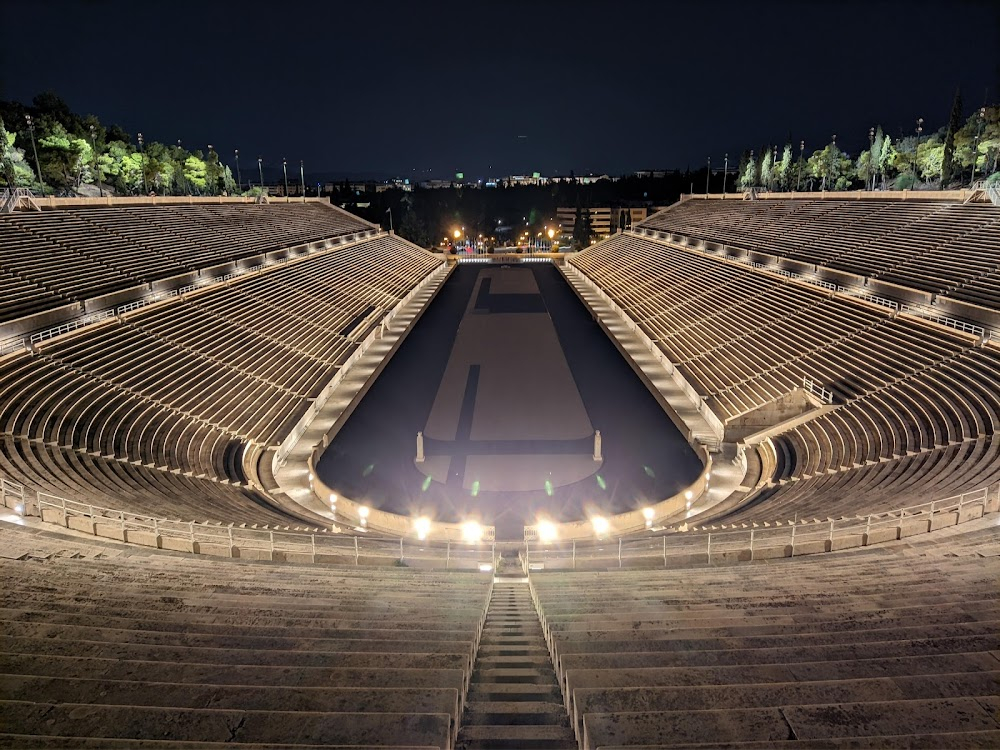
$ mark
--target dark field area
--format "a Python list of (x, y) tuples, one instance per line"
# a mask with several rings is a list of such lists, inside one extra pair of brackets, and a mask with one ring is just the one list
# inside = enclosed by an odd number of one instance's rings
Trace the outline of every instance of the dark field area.
[[(520, 538), (524, 523), (532, 523), (540, 511), (562, 521), (579, 519), (590, 512), (617, 513), (663, 499), (691, 483), (701, 470), (697, 456), (556, 270), (550, 265), (524, 265), (508, 269), (493, 265), (463, 265), (458, 267), (320, 460), (317, 470), (325, 482), (344, 496), (397, 514), (425, 514), (438, 521), (459, 521), (471, 516), (497, 526), (497, 538)], [(429, 422), (433, 428), (425, 440), (426, 463), (414, 464), (417, 431), (428, 431)], [(593, 429), (602, 431), (603, 463), (592, 461)]]

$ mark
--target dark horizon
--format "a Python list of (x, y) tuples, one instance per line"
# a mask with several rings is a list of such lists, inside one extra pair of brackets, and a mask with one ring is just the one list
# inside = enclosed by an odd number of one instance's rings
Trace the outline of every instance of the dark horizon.
[(640, 169), (701, 169), (709, 155), (717, 166), (728, 151), (732, 163), (744, 149), (804, 139), (809, 151), (827, 143), (834, 132), (848, 153), (867, 145), (867, 128), (880, 123), (890, 135), (909, 134), (920, 115), (929, 134), (946, 123), (956, 88), (961, 88), (967, 115), (1000, 91), (1000, 9), (987, 0), (809, 3), (615, 4), (584, 2), (435, 4), (434, 9), (394, 2), (298, 7), (256, 2), (138, 6), (117, 0), (42, 0), (18, 9), (18, 25), (6, 25), (0, 73), (0, 98), (28, 102), (39, 92), (53, 90), (74, 110), (163, 142), (201, 149), (211, 142), (227, 162), (235, 148), (273, 165), (305, 159), (308, 174), (448, 178), (458, 171), (474, 179), (529, 172), (623, 175)]

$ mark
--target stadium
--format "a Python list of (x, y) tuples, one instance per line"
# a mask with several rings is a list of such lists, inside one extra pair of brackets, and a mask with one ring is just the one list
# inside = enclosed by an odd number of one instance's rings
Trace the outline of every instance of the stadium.
[(577, 253), (436, 255), (319, 199), (218, 197), (48, 198), (8, 193), (0, 225), (4, 331), (0, 391), (4, 613), (2, 743), (12, 747), (389, 747), (393, 748), (866, 747), (988, 747), (999, 741), (997, 590), (999, 349), (991, 334), (1000, 323), (1000, 205), (990, 187), (952, 191), (693, 194)]

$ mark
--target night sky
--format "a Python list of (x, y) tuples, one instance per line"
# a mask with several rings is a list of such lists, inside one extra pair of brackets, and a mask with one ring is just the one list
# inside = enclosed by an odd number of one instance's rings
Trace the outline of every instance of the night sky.
[(28, 101), (41, 90), (54, 90), (75, 110), (159, 140), (195, 148), (211, 143), (221, 154), (262, 155), (267, 163), (304, 159), (308, 172), (378, 176), (445, 177), (455, 172), (482, 177), (530, 171), (622, 174), (643, 168), (695, 168), (765, 143), (804, 138), (809, 151), (828, 142), (832, 133), (849, 152), (867, 144), (868, 126), (880, 123), (893, 135), (912, 132), (917, 115), (931, 132), (946, 121), (956, 87), (961, 85), (967, 114), (982, 105), (988, 87), (990, 102), (1000, 101), (1000, 2), (989, 0), (938, 2), (711, 2), (475, 1), (463, 2), (195, 2), (6, 0), (0, 64), (0, 98)]

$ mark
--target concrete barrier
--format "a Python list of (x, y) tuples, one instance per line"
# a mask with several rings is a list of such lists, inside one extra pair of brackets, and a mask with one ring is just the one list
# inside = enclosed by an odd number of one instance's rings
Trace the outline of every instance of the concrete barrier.
[(959, 522), (959, 515), (957, 511), (941, 513), (935, 513), (930, 520), (930, 529), (931, 531), (955, 525)]
[(959, 513), (959, 518), (958, 523), (962, 523), (980, 518), (984, 515), (984, 505), (977, 503), (963, 505)]
[(830, 539), (824, 539), (822, 540), (812, 540), (799, 543), (794, 546), (793, 556), (805, 555), (822, 553), (830, 551)]
[(130, 530), (126, 530), (124, 541), (130, 543), (149, 547), (160, 548), (160, 539), (159, 535), (151, 531)]
[(892, 527), (872, 529), (864, 535), (864, 545), (867, 546), (895, 540), (899, 539), (899, 528), (895, 526)]
[(231, 550), (231, 557), (250, 560), (265, 560), (269, 561), (275, 558), (271, 550), (258, 548), (243, 548), (235, 545)]
[(783, 545), (785, 546), (756, 548), (754, 550), (754, 560), (761, 560), (790, 557), (792, 556), (792, 545)]
[(191, 553), (195, 552), (194, 544), (191, 540), (177, 537), (166, 537), (160, 536), (160, 545), (161, 549)]
[(94, 534), (97, 536), (124, 542), (125, 540), (125, 533), (120, 524), (94, 523)]
[(95, 534), (95, 523), (90, 517), (76, 516), (69, 515), (66, 520), (66, 526), (71, 529), (84, 532), (93, 535)]
[(864, 539), (865, 535), (862, 532), (857, 534), (851, 534), (839, 537), (835, 537), (830, 544), (830, 551), (834, 551), (864, 546)]
[(67, 516), (61, 509), (55, 508), (46, 508), (41, 509), (41, 518), (43, 522), (56, 524), (62, 526), (67, 526)]
[(931, 518), (914, 518), (912, 519), (904, 519), (901, 523), (899, 529), (899, 537), (900, 539), (915, 535), (926, 533), (930, 530)]

